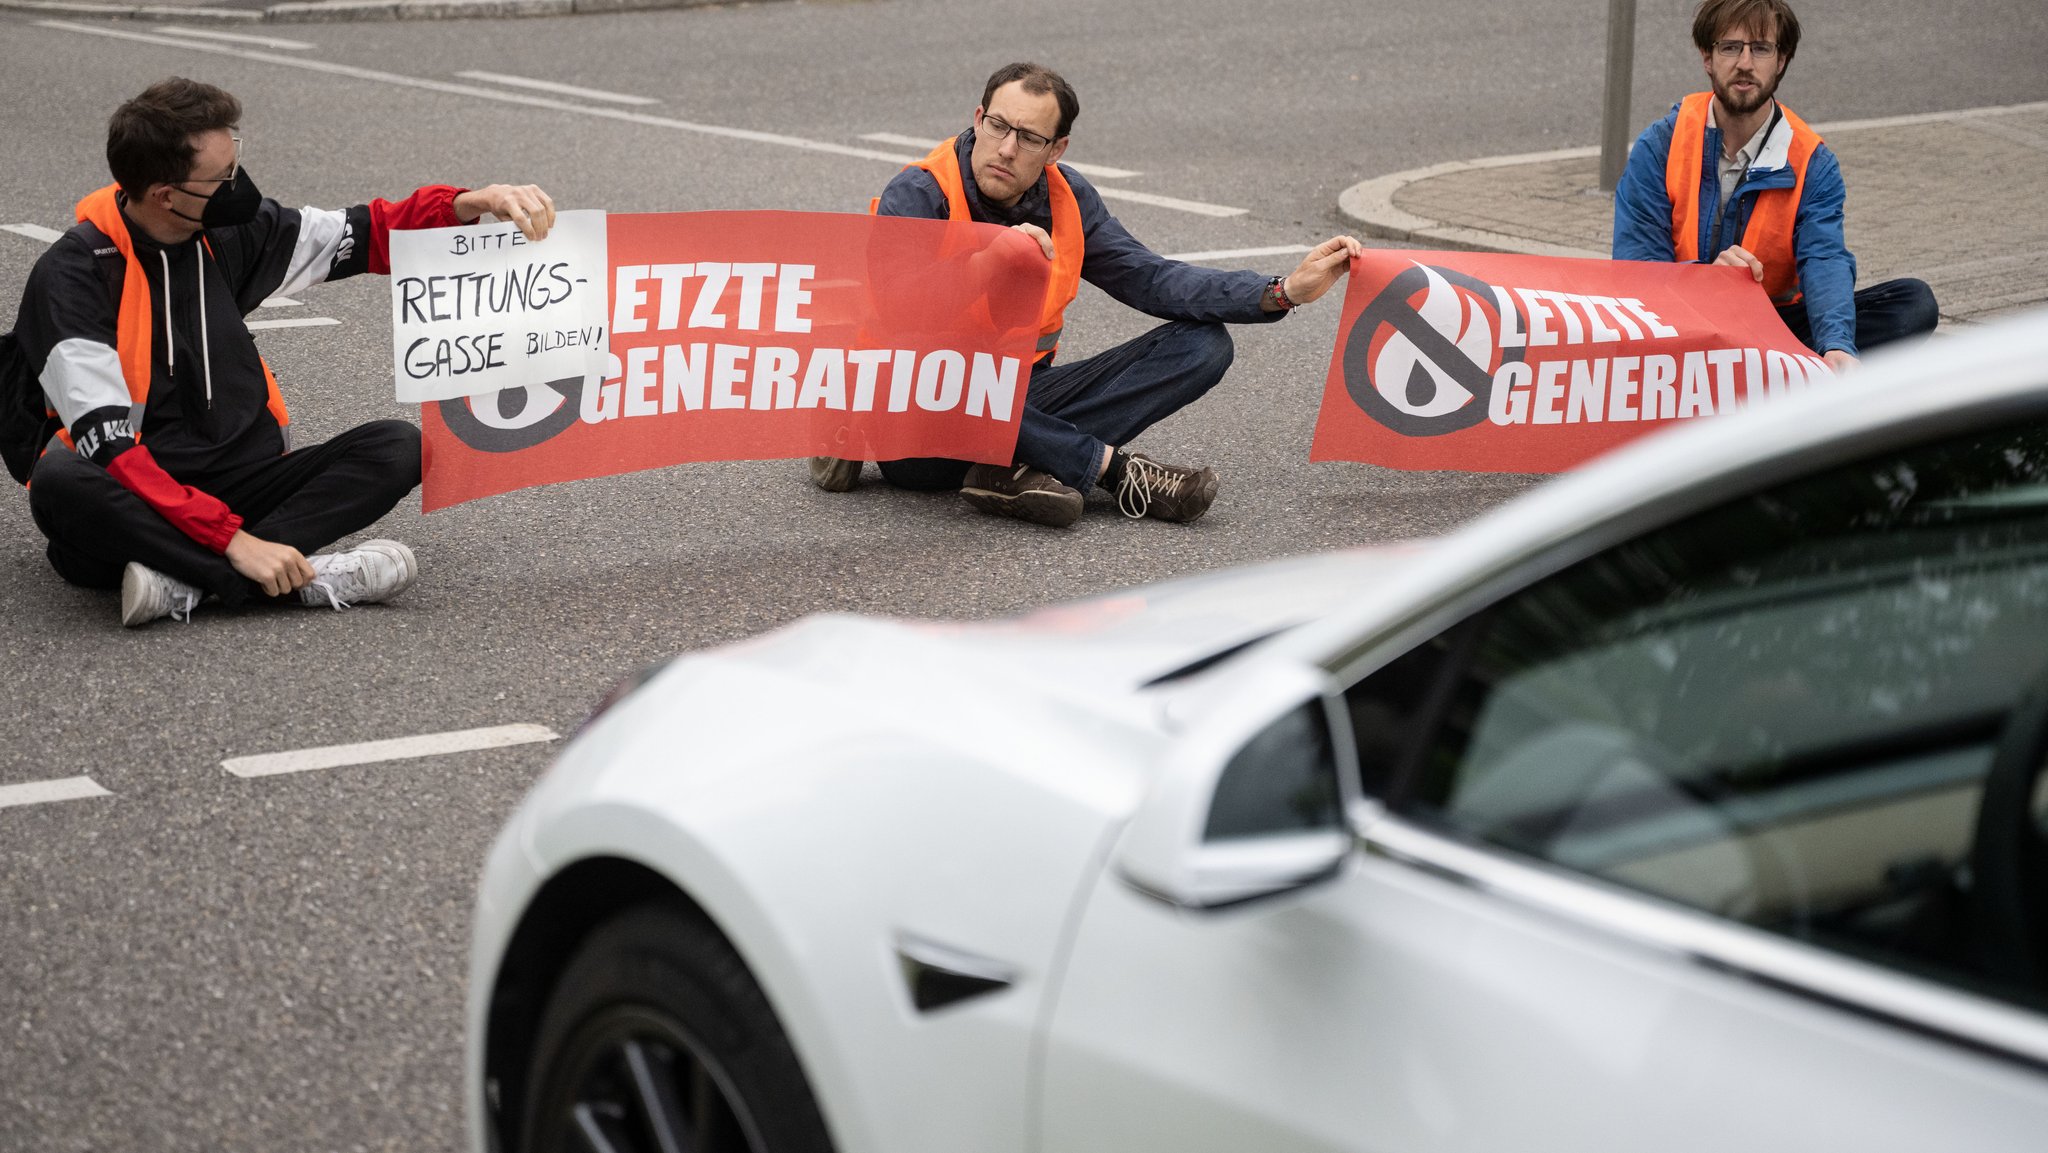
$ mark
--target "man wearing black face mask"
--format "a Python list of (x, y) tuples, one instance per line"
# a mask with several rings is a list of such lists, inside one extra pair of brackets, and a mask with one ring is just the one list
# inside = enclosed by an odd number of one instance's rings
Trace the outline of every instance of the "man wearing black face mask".
[(108, 161), (116, 182), (79, 202), (78, 224), (50, 247), (29, 275), (15, 331), (61, 429), (30, 476), (30, 508), (56, 572), (75, 585), (122, 589), (122, 623), (133, 626), (167, 615), (184, 618), (208, 594), (231, 606), (258, 594), (332, 607), (383, 600), (409, 586), (418, 570), (412, 552), (397, 541), (371, 541), (345, 553), (316, 551), (375, 522), (420, 482), (419, 431), (404, 420), (373, 421), (321, 444), (293, 450), (284, 400), (243, 319), (265, 299), (362, 272), (388, 273), (389, 231), (469, 223), (488, 211), (539, 240), (554, 222), (553, 202), (536, 186), (424, 187), (398, 203), (381, 200), (340, 211), (289, 209), (261, 196), (243, 165), (239, 102), (223, 89), (174, 78), (155, 85), (119, 108), (109, 122)]

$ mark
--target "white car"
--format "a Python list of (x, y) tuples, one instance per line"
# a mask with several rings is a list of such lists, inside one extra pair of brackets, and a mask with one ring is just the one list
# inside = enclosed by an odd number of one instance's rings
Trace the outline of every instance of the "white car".
[(470, 975), (467, 1086), (474, 1150), (1024, 1153), (1087, 1151), (2036, 1151), (2048, 1146), (2048, 870), (2041, 767), (2048, 756), (2048, 318), (2039, 315), (1874, 362), (1840, 384), (1639, 442), (1431, 542), (1229, 570), (975, 626), (824, 616), (669, 664), (615, 700), (565, 750), (498, 838), (481, 882)]

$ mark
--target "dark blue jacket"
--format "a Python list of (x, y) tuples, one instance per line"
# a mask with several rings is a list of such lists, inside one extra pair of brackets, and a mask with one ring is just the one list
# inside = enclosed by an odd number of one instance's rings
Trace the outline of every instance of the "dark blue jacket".
[[(1824, 143), (1811, 156), (1794, 226), (1793, 246), (1814, 348), (1822, 353), (1837, 348), (1856, 355), (1854, 292), (1856, 262), (1843, 241), (1845, 189), (1837, 158)], [(1668, 115), (1645, 130), (1637, 140), (1616, 188), (1612, 251), (1615, 259), (1671, 262), (1676, 259), (1672, 230), (1672, 206), (1666, 187), (1667, 161), (1679, 107), (1676, 103)], [(1758, 191), (1793, 186), (1794, 171), (1782, 161), (1772, 166), (1769, 137), (1763, 153), (1737, 184), (1717, 236), (1712, 235), (1719, 203), (1718, 159), (1722, 150), (1721, 131), (1710, 124), (1704, 133), (1698, 250), (1707, 263), (1741, 239)]]
[[(1075, 196), (1085, 235), (1081, 278), (1129, 307), (1163, 320), (1262, 324), (1282, 318), (1286, 311), (1267, 313), (1260, 306), (1269, 277), (1253, 271), (1212, 269), (1163, 258), (1134, 238), (1106, 208), (1099, 193), (1079, 174), (1062, 164), (1061, 169)], [(1051, 213), (1047, 181), (1043, 175), (1009, 210), (982, 201), (972, 171), (973, 130), (962, 131), (957, 142), (959, 161), (972, 219), (1005, 227), (1029, 222), (1051, 232)], [(879, 215), (946, 219), (950, 211), (935, 178), (922, 168), (910, 167), (899, 173), (884, 189), (876, 211)]]

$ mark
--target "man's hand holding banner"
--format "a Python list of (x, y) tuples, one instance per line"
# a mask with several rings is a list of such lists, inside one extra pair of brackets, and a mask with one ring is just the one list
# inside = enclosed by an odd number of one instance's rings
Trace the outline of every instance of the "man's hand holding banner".
[(1352, 460), (1399, 468), (1492, 472), (1558, 472), (1671, 421), (1725, 413), (1832, 376), (1825, 363), (1793, 338), (1749, 274), (1735, 268), (1454, 252), (1367, 250), (1354, 262), (1310, 459)]
[[(1008, 464), (1013, 452), (1050, 268), (1035, 244), (1011, 230), (973, 223), (784, 211), (613, 215), (604, 218), (609, 306), (601, 319), (520, 314), (504, 325), (496, 350), (580, 355), (604, 348), (597, 371), (533, 375), (520, 387), (422, 405), (427, 462), (422, 503), (430, 510), (510, 489), (698, 461), (834, 456), (871, 461), (930, 455)], [(491, 355), (489, 338), (451, 345), (453, 358)], [(405, 350), (421, 337), (401, 332), (396, 343), (401, 387), (408, 377)], [(394, 265), (394, 314), (399, 317), (408, 269)], [(447, 249), (446, 235), (472, 229), (417, 234)], [(563, 309), (580, 298), (566, 292), (549, 304)], [(535, 261), (545, 272), (563, 261)], [(546, 252), (553, 236), (528, 252)]]

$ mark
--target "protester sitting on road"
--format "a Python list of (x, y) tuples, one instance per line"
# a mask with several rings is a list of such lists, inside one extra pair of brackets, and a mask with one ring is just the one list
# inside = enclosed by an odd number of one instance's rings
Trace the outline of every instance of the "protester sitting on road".
[(135, 626), (166, 615), (183, 618), (208, 594), (231, 606), (258, 595), (334, 607), (384, 600), (412, 584), (418, 565), (405, 544), (378, 540), (341, 553), (315, 551), (380, 519), (421, 481), (420, 432), (405, 420), (376, 420), (315, 446), (292, 449), (286, 407), (243, 319), (266, 298), (367, 271), (388, 274), (388, 234), (393, 229), (453, 226), (492, 212), (539, 240), (555, 220), (551, 199), (537, 186), (423, 187), (398, 203), (377, 200), (345, 210), (289, 209), (259, 194), (242, 160), (239, 100), (213, 85), (180, 78), (157, 83), (119, 108), (110, 119), (106, 155), (115, 182), (78, 204), (79, 222), (40, 257), (26, 284), (15, 331), (31, 372), (64, 429), (34, 465), (28, 502), (54, 568), (67, 581), (90, 588), (121, 588), (122, 624)]
[[(1219, 485), (1214, 470), (1166, 464), (1122, 447), (1152, 425), (1195, 401), (1222, 378), (1234, 356), (1226, 324), (1270, 321), (1322, 296), (1346, 273), (1360, 242), (1343, 235), (1322, 243), (1285, 277), (1204, 268), (1162, 258), (1131, 236), (1084, 177), (1057, 162), (1067, 149), (1079, 101), (1068, 81), (1042, 65), (1016, 62), (990, 76), (970, 127), (894, 177), (872, 208), (881, 215), (976, 221), (1014, 227), (1035, 239), (1053, 267), (1013, 463), (1001, 466), (940, 459), (887, 460), (879, 467), (891, 484), (918, 490), (958, 489), (980, 511), (1055, 526), (1071, 525), (1083, 512), (1085, 491), (1097, 483), (1115, 494), (1124, 515), (1189, 523), (1208, 511)], [(1084, 279), (1121, 302), (1167, 323), (1125, 344), (1069, 365), (1053, 365), (1066, 310)], [(810, 462), (812, 480), (823, 489), (845, 492), (857, 483), (863, 463), (819, 456)]]
[(1872, 347), (1933, 331), (1939, 319), (1933, 293), (1920, 279), (1899, 279), (1854, 291), (1856, 264), (1843, 239), (1844, 184), (1835, 155), (1805, 122), (1773, 98), (1799, 45), (1800, 24), (1786, 0), (1703, 0), (1694, 12), (1693, 37), (1712, 90), (1688, 96), (1638, 138), (1614, 195), (1613, 254), (1617, 260), (1701, 261), (1746, 268), (1767, 291), (1792, 333), (1840, 370)]

